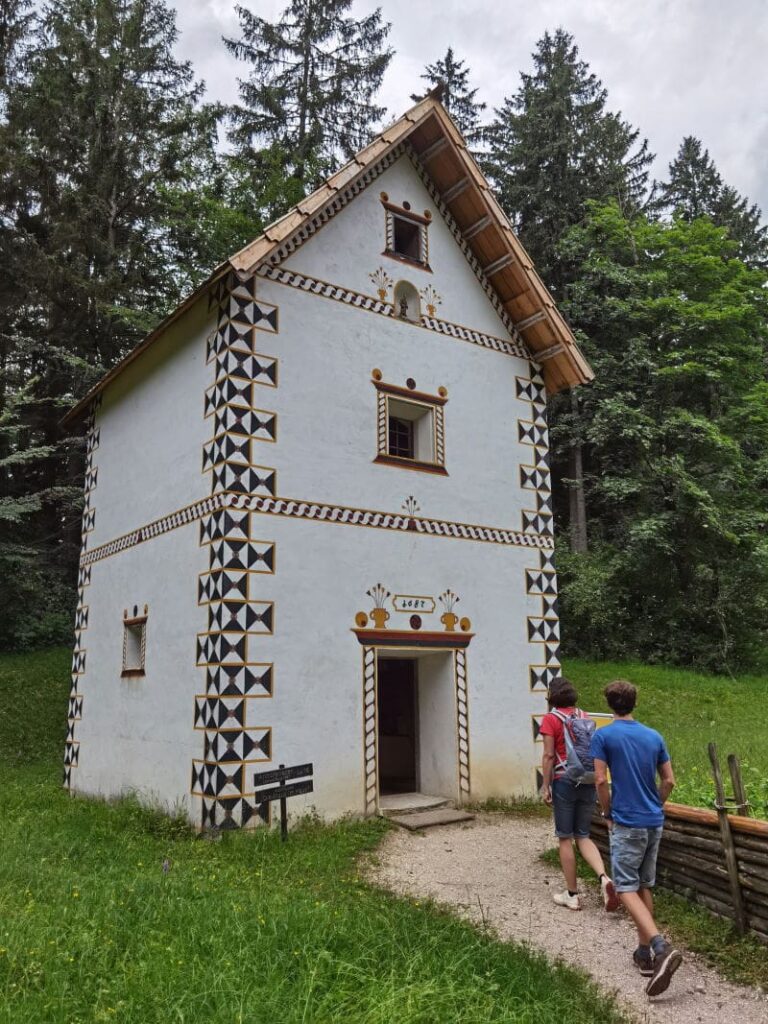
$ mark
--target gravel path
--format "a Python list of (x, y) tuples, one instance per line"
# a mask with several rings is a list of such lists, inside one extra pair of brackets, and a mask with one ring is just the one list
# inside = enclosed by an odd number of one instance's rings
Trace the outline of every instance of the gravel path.
[(737, 1019), (739, 1024), (767, 1024), (768, 998), (758, 990), (729, 984), (693, 954), (688, 954), (666, 993), (650, 1001), (643, 992), (647, 980), (639, 975), (630, 960), (636, 933), (623, 912), (607, 915), (595, 889), (582, 890), (583, 912), (577, 913), (556, 907), (550, 894), (563, 886), (560, 873), (539, 860), (540, 854), (554, 845), (551, 823), (543, 820), (480, 815), (473, 823), (432, 829), (419, 834), (394, 829), (385, 839), (373, 880), (399, 893), (449, 904), (475, 923), (487, 923), (503, 939), (526, 943), (593, 975), (605, 990), (613, 994), (633, 1018), (646, 1024), (716, 1024)]

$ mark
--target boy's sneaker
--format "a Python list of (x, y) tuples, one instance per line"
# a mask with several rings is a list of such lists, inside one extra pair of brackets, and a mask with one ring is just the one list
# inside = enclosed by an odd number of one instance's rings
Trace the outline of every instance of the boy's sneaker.
[(604, 876), (601, 881), (601, 891), (606, 912), (613, 912), (619, 909), (620, 901), (615, 889), (614, 884), (610, 878)]
[(653, 975), (645, 988), (646, 994), (651, 997), (661, 994), (668, 988), (673, 975), (682, 963), (682, 954), (670, 944), (665, 942), (663, 948), (655, 954)]
[(553, 894), (553, 900), (558, 905), (574, 911), (581, 911), (581, 904), (578, 894), (572, 896), (567, 890), (560, 893)]
[(654, 963), (653, 958), (650, 952), (646, 954), (637, 949), (633, 953), (633, 962), (642, 976), (652, 976), (654, 973)]

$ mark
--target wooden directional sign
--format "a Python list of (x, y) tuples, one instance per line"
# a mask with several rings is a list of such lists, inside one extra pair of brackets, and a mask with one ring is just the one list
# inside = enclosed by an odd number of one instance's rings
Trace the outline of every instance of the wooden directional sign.
[[(302, 765), (287, 767), (281, 764), (278, 769), (254, 774), (254, 786), (256, 790), (264, 786), (272, 786), (272, 788), (259, 790), (256, 794), (256, 799), (260, 802), (280, 801), (281, 831), (281, 838), (284, 842), (287, 838), (287, 798), (313, 792), (313, 781), (306, 776), (313, 776), (313, 763), (307, 763)], [(305, 781), (296, 783), (286, 784), (290, 779), (305, 779)]]
[(291, 779), (302, 778), (313, 775), (313, 765), (309, 763), (307, 764), (286, 768), (282, 767), (275, 770), (256, 773), (254, 776), (254, 783), (255, 787), (285, 782)]
[(257, 795), (259, 801), (272, 801), (305, 794), (313, 792), (313, 782), (309, 780), (307, 781), (285, 785), (260, 791)]

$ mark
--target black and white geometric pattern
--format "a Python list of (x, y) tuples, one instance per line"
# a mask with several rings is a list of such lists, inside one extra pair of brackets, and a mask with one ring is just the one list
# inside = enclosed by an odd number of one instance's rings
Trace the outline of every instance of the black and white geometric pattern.
[[(77, 723), (82, 719), (84, 702), (82, 690), (82, 679), (86, 669), (85, 635), (88, 628), (89, 610), (85, 594), (86, 589), (91, 583), (91, 567), (81, 564), (78, 575), (77, 603), (75, 617), (75, 630), (67, 720), (68, 724), (65, 744), (63, 782), (64, 788), (71, 789), (74, 781), (74, 772), (79, 764), (80, 743), (76, 739)], [(98, 467), (95, 461), (100, 442), (100, 429), (96, 421), (103, 398), (100, 394), (91, 405), (86, 420), (86, 454), (84, 484), (84, 506), (82, 522), (81, 560), (87, 552), (88, 536), (95, 528), (96, 516), (94, 500), (98, 477)]]
[(225, 349), (216, 360), (216, 377), (217, 381), (224, 377), (232, 377), (255, 382), (268, 387), (277, 387), (277, 371), (278, 363), (276, 358), (241, 351), (234, 349)]
[(256, 278), (243, 281), (231, 275), (219, 284), (213, 299), (218, 311), (217, 329), (207, 343), (215, 382), (205, 393), (205, 415), (213, 417), (213, 437), (203, 446), (202, 471), (210, 473), (213, 506), (200, 520), (200, 544), (208, 549), (208, 570), (198, 577), (198, 605), (206, 609), (205, 628), (197, 637), (197, 664), (205, 669), (205, 694), (195, 698), (194, 728), (204, 733), (203, 757), (192, 764), (192, 794), (201, 798), (201, 823), (204, 828), (234, 828), (269, 819), (269, 806), (255, 803), (252, 763), (272, 759), (271, 729), (250, 722), (252, 701), (272, 697), (274, 665), (261, 659), (275, 623), (275, 603), (263, 599), (263, 577), (275, 572), (275, 543), (254, 538), (250, 531), (256, 518), (248, 508), (239, 508), (232, 498), (276, 493), (276, 470), (255, 463), (260, 443), (277, 440), (277, 414), (257, 407), (255, 397), (261, 387), (277, 387), (277, 359), (257, 353), (257, 332), (278, 333), (278, 308), (255, 298)]
[(272, 664), (254, 663), (246, 665), (218, 665), (209, 667), (206, 672), (206, 693), (221, 696), (267, 697), (273, 696), (274, 678), (274, 668)]
[(538, 597), (541, 602), (540, 616), (527, 618), (528, 641), (537, 645), (537, 656), (534, 663), (529, 665), (529, 686), (531, 690), (546, 692), (553, 680), (561, 675), (559, 633), (559, 617), (557, 591), (557, 581), (553, 551), (539, 551), (539, 567), (525, 570), (526, 591), (528, 595)]
[(261, 494), (276, 495), (276, 472), (272, 468), (260, 466), (243, 466), (236, 463), (225, 462), (215, 468), (212, 472), (212, 487), (217, 491), (233, 492), (246, 495)]

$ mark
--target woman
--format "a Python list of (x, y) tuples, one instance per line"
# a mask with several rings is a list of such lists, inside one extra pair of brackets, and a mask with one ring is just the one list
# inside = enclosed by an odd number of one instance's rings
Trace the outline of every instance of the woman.
[(575, 911), (582, 909), (577, 889), (576, 859), (573, 840), (584, 859), (599, 877), (604, 904), (607, 911), (618, 910), (619, 902), (613, 883), (606, 873), (603, 859), (595, 843), (589, 838), (591, 821), (596, 805), (596, 790), (594, 784), (574, 783), (565, 778), (567, 755), (563, 717), (585, 717), (577, 707), (578, 695), (572, 684), (564, 678), (553, 680), (548, 693), (549, 713), (544, 716), (539, 729), (544, 741), (542, 798), (553, 806), (555, 830), (559, 843), (559, 858), (566, 885), (565, 891), (553, 894), (554, 903)]

